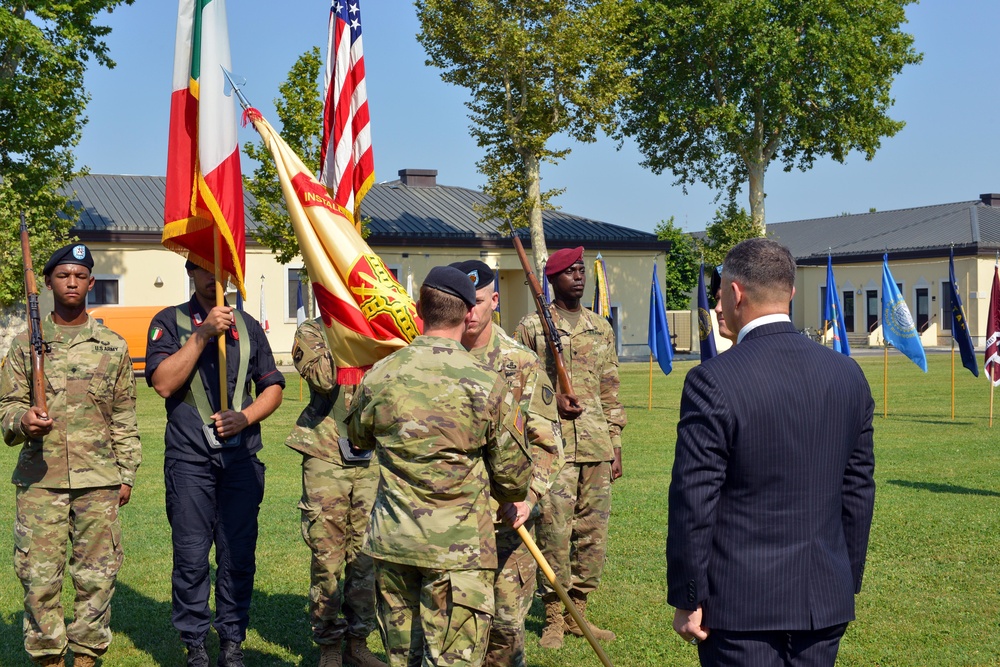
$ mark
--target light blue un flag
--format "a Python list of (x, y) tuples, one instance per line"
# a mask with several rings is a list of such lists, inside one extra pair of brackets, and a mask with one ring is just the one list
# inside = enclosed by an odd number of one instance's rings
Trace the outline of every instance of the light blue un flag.
[(832, 268), (832, 258), (828, 254), (828, 263), (826, 299), (824, 319), (831, 326), (833, 334), (832, 346), (834, 351), (850, 356), (850, 349), (847, 337), (846, 327)]
[(890, 271), (886, 253), (883, 258), (882, 299), (882, 323), (884, 339), (917, 365), (926, 373), (928, 369), (924, 350), (910, 312), (902, 296)]

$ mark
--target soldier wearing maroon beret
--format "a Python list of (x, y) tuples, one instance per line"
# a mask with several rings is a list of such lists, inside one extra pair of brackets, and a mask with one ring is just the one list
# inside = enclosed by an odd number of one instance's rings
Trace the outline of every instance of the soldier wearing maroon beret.
[[(556, 396), (564, 443), (565, 465), (539, 504), (541, 515), (535, 528), (538, 545), (552, 566), (558, 580), (568, 592), (581, 614), (585, 614), (587, 598), (598, 587), (606, 557), (606, 545), (611, 502), (611, 483), (622, 475), (621, 452), (621, 432), (626, 424), (626, 415), (618, 396), (619, 385), (618, 364), (614, 334), (605, 319), (582, 307), (586, 278), (582, 247), (560, 249), (549, 257), (544, 271), (553, 291), (553, 301), (549, 308), (563, 347), (563, 360), (571, 381), (573, 394), (561, 393)], [(564, 617), (558, 596), (546, 580), (539, 583), (546, 609), (546, 623), (540, 645), (546, 649), (562, 646), (564, 630), (582, 636), (583, 632), (570, 617)], [(533, 350), (543, 360), (551, 381), (556, 383), (555, 364), (537, 314), (531, 314), (521, 321), (515, 334), (516, 339)], [(597, 639), (609, 641), (616, 637), (613, 632), (590, 625)]]

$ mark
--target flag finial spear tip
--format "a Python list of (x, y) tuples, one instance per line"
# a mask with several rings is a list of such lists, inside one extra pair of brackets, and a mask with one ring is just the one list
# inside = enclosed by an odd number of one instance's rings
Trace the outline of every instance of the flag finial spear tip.
[[(235, 92), (240, 103), (244, 111), (252, 107), (239, 87), (246, 84), (246, 79), (241, 76), (235, 75), (224, 67), (220, 65), (227, 82), (224, 92), (225, 96), (230, 96), (231, 92)], [(239, 79), (239, 85), (234, 79), (234, 77)]]

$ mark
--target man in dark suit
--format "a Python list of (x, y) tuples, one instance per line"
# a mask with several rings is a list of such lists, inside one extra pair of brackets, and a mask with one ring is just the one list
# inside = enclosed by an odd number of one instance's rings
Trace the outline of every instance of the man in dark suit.
[(833, 666), (842, 635), (854, 615), (854, 595), (860, 591), (874, 504), (872, 418), (874, 406), (868, 383), (856, 363), (799, 335), (787, 316), (794, 291), (795, 262), (786, 248), (769, 239), (756, 238), (737, 244), (725, 258), (720, 291), (725, 320), (738, 337), (734, 348), (692, 369), (685, 380), (670, 492), (667, 546), (668, 602), (675, 607), (674, 629), (688, 642), (697, 644), (702, 665), (752, 667), (786, 665)]

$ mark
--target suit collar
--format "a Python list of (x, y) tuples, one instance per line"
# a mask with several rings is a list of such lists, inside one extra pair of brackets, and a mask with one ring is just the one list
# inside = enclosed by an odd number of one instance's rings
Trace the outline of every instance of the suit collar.
[(762, 324), (748, 331), (741, 342), (746, 342), (767, 335), (785, 333), (793, 333), (798, 334), (799, 332), (790, 321), (781, 321)]

